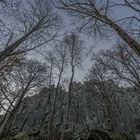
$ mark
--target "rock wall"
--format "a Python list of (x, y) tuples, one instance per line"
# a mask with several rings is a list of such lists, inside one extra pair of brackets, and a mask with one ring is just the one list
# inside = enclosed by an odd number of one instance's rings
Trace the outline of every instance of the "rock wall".
[[(95, 86), (88, 84), (90, 83), (85, 83), (83, 84), (77, 84), (74, 89), (73, 92), (71, 104), (70, 121), (70, 129), (75, 130), (79, 130), (90, 129), (94, 128), (104, 130), (118, 132), (123, 132), (127, 133), (134, 132), (135, 134), (135, 127), (136, 121), (139, 117), (140, 113), (140, 109), (138, 104), (132, 100), (133, 99), (129, 96), (122, 90), (111, 93), (108, 93), (107, 98), (111, 99), (110, 100), (110, 106), (111, 116), (108, 115), (108, 109), (106, 106), (103, 95), (98, 91), (93, 88)], [(35, 95), (31, 97), (26, 97), (21, 104), (16, 113), (16, 114), (12, 123), (12, 127), (17, 127), (19, 131), (28, 130), (33, 128), (40, 127), (47, 128), (48, 123), (49, 105), (48, 96), (49, 91), (48, 88), (44, 88), (40, 93)], [(67, 96), (67, 92), (64, 92), (66, 91), (60, 89), (59, 92), (57, 99), (56, 111), (55, 118), (54, 122), (55, 120), (56, 127), (61, 128), (64, 122), (66, 113)], [(54, 93), (55, 93), (55, 89), (54, 88), (51, 92), (51, 101), (53, 101)]]

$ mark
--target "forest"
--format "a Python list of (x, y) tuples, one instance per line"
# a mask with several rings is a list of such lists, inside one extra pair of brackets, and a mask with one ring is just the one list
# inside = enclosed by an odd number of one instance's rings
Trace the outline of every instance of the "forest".
[(0, 140), (140, 140), (140, 55), (140, 0), (48, 0), (0, 0)]

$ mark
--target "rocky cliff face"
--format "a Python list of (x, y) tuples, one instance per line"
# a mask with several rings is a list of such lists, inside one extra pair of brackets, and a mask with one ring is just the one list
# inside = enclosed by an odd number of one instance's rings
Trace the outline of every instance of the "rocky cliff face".
[[(136, 121), (139, 117), (140, 113), (140, 109), (138, 104), (132, 100), (132, 98), (126, 94), (123, 90), (108, 93), (107, 98), (109, 98), (110, 107), (107, 108), (104, 96), (98, 91), (89, 83), (82, 84), (76, 85), (73, 91), (71, 106), (70, 119), (70, 126), (69, 126), (71, 130), (79, 130), (92, 129), (94, 128), (102, 130), (118, 132), (128, 132), (128, 133), (136, 131), (135, 127)], [(18, 131), (29, 130), (33, 128), (41, 127), (43, 128), (47, 128), (48, 122), (49, 107), (48, 94), (49, 91), (48, 88), (44, 88), (40, 93), (35, 95), (31, 97), (26, 97), (21, 104), (16, 113), (12, 122), (12, 129), (16, 127)], [(67, 94), (68, 93), (60, 89), (59, 96), (58, 94), (56, 108), (55, 121), (56, 127), (61, 128), (64, 122), (66, 113)], [(55, 92), (54, 88), (51, 92), (51, 102), (52, 100)]]

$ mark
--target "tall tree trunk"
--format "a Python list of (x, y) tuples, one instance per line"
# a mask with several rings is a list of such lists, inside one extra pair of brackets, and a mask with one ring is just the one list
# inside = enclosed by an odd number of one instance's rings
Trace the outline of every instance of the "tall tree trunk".
[[(51, 59), (51, 63), (49, 77), (49, 83), (48, 96), (47, 104), (48, 104), (49, 113), (48, 113), (50, 116), (51, 112), (51, 98), (52, 90), (53, 90), (51, 86), (52, 85), (52, 81), (53, 69), (53, 59)], [(46, 113), (43, 118), (41, 123), (41, 127), (43, 127), (43, 124), (46, 118)]]
[[(10, 105), (7, 110), (7, 111), (0, 122), (0, 136), (2, 134), (5, 124), (6, 124), (11, 113), (10, 111), (13, 106), (11, 105)], [(15, 101), (14, 99), (12, 103)]]
[(53, 106), (52, 104), (52, 109), (49, 116), (48, 128), (49, 140), (51, 139), (52, 129), (53, 131), (53, 125), (55, 112), (57, 97), (60, 85), (60, 83), (63, 71), (64, 67), (64, 60), (63, 60), (60, 72), (57, 85), (56, 90), (54, 97)]
[(115, 30), (115, 31), (126, 43), (127, 44), (132, 48), (132, 51), (133, 49), (135, 53), (139, 56), (140, 56), (140, 43), (139, 43), (134, 39), (125, 31), (124, 30), (123, 28), (122, 28), (117, 24), (110, 19), (106, 16), (102, 15), (98, 13), (99, 18), (103, 19), (105, 23), (109, 25), (111, 28)]
[(23, 91), (21, 95), (21, 96), (17, 102), (15, 106), (11, 112), (11, 114), (7, 115), (4, 122), (3, 123), (1, 129), (1, 134), (7, 132), (5, 131), (9, 131), (12, 125), (12, 122), (17, 111), (17, 110), (22, 102), (22, 101), (24, 97), (27, 92), (29, 84), (28, 85)]
[(70, 120), (69, 116), (70, 118), (70, 111), (71, 107), (70, 109), (71, 105), (71, 96), (73, 83), (74, 73), (74, 67), (72, 67), (72, 73), (69, 85), (68, 96), (68, 101), (66, 111), (66, 118), (64, 122), (64, 125), (60, 139), (61, 140), (65, 139), (64, 138), (64, 135), (65, 131), (64, 133), (65, 129), (68, 129), (69, 125), (69, 120), (70, 122), (69, 118)]
[(26, 34), (20, 38), (10, 45), (5, 48), (5, 49), (0, 52), (0, 63), (2, 61), (17, 49), (30, 35), (35, 32), (39, 29), (39, 24), (40, 23), (36, 24), (37, 25), (33, 27), (32, 30), (31, 30)]

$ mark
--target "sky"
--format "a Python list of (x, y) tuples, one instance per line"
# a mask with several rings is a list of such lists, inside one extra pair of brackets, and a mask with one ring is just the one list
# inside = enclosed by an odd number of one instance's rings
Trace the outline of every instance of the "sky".
[[(110, 49), (115, 45), (119, 38), (114, 32), (115, 35), (107, 40), (101, 40), (96, 38), (92, 36), (89, 36), (83, 33), (81, 35), (81, 40), (82, 38), (85, 42), (87, 48), (90, 48), (92, 46), (94, 47), (93, 51), (96, 52), (100, 51), (98, 50), (103, 50)], [(89, 60), (91, 59), (89, 58), (87, 59), (83, 62), (83, 67), (80, 69), (79, 69), (76, 71), (75, 80), (79, 81), (83, 81), (85, 76), (88, 72), (91, 67), (93, 62)], [(124, 7), (120, 7), (115, 9), (114, 8), (113, 15), (110, 17), (117, 19), (117, 20), (121, 18), (126, 17), (132, 14), (133, 13), (129, 10), (122, 8)], [(75, 27), (72, 23), (72, 18), (64, 11), (59, 11), (64, 21), (65, 29), (65, 31), (66, 29), (69, 33), (70, 31), (75, 29)], [(117, 2), (121, 2), (123, 0), (117, 0)]]
[[(90, 49), (92, 45), (92, 47), (94, 47), (93, 51), (95, 52), (99, 52), (97, 51), (101, 50), (112, 49), (110, 48), (115, 46), (119, 38), (117, 35), (118, 34), (113, 33), (113, 37), (109, 38), (106, 40), (98, 39), (92, 36), (88, 36), (87, 34), (81, 33), (80, 32), (81, 39), (85, 41), (85, 43), (86, 47)], [(61, 30), (62, 33), (67, 32), (67, 33), (72, 31), (75, 30), (75, 25), (72, 24), (72, 17), (71, 17), (68, 15), (67, 15), (66, 11), (61, 10), (57, 10), (58, 14), (62, 17), (64, 26), (63, 27)], [(91, 67), (93, 62), (91, 60), (90, 62), (90, 57), (84, 61), (82, 65), (82, 68), (76, 70), (75, 79), (77, 81), (83, 81), (85, 76), (88, 72)], [(114, 18), (115, 16), (115, 20), (117, 20), (121, 18), (129, 16), (129, 15), (134, 14), (129, 10), (125, 9), (121, 7), (113, 9), (112, 13), (111, 18)], [(70, 73), (69, 71), (68, 74), (65, 76), (69, 77)], [(121, 0), (117, 0), (117, 2), (121, 2), (123, 1)], [(115, 0), (114, 1), (116, 2)]]
[[(118, 37), (116, 35), (111, 38), (110, 38), (107, 40), (101, 40), (96, 38), (92, 36), (89, 36), (85, 34), (81, 33), (81, 39), (85, 41), (85, 44), (87, 48), (91, 48), (92, 45), (94, 47), (93, 51), (96, 52), (97, 52), (102, 49), (103, 50), (108, 49), (112, 47), (116, 44), (116, 40), (118, 40)], [(69, 18), (71, 17), (67, 15), (66, 11), (62, 10), (57, 10), (59, 15), (62, 17), (63, 21), (63, 23), (65, 27), (61, 29), (61, 31), (62, 33), (67, 32), (67, 33), (70, 32), (75, 29), (75, 27), (72, 23), (72, 18)], [(91, 67), (93, 62), (90, 61), (90, 58), (86, 59), (83, 63), (83, 67), (77, 70), (76, 72), (75, 79), (79, 81), (82, 81), (84, 79), (85, 75)], [(127, 16), (133, 14), (132, 12), (121, 7), (117, 8), (112, 11), (112, 13), (111, 17), (114, 18), (115, 16), (115, 19), (119, 19)], [(122, 2), (123, 0), (113, 0), (111, 1), (118, 2)], [(23, 0), (25, 3), (29, 0)], [(105, 1), (107, 0), (102, 0)], [(32, 58), (32, 55), (31, 56)]]

